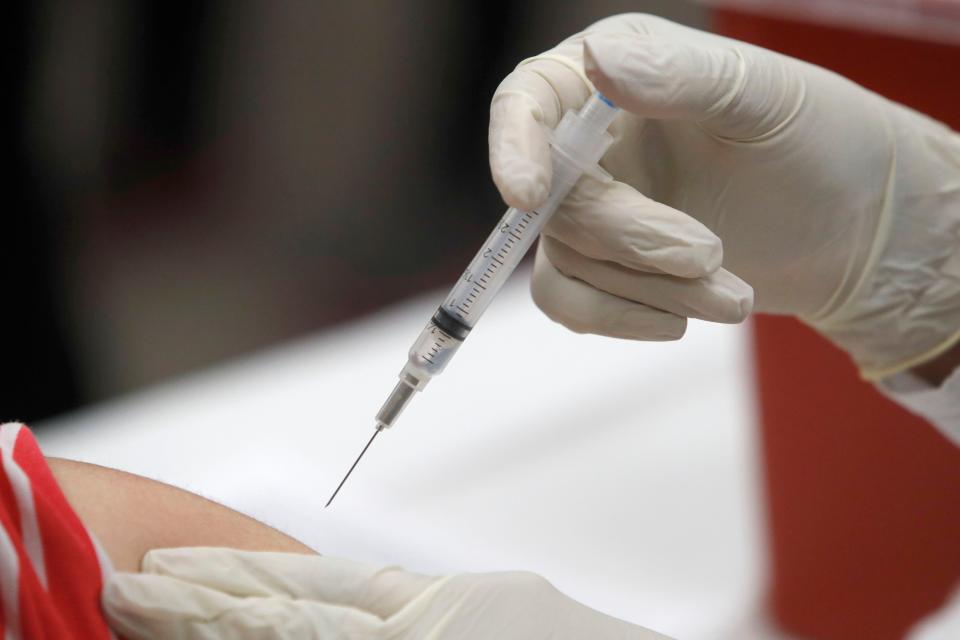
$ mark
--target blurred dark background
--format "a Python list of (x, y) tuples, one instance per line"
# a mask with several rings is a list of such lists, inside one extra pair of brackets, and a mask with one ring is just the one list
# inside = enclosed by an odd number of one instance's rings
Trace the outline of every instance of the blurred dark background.
[(5, 217), (0, 284), (6, 303), (0, 324), (5, 364), (0, 375), (0, 418), (35, 421), (366, 314), (414, 293), (452, 281), (502, 209), (486, 165), (486, 112), (494, 88), (517, 63), (607, 15), (641, 10), (702, 27), (702, 8), (680, 0), (541, 2), (468, 1), (370, 2), (151, 2), (120, 0), (61, 1), (15, 3), (8, 9), (10, 140), (14, 169), (7, 187), (14, 197)]

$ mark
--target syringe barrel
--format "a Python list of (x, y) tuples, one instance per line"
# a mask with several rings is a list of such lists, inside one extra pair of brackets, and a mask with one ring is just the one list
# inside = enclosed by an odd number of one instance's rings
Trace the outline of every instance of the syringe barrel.
[[(610, 179), (596, 164), (612, 142), (612, 136), (606, 130), (616, 116), (617, 108), (600, 94), (594, 93), (580, 110), (567, 112), (551, 136), (552, 175), (550, 192), (547, 201), (534, 210), (525, 211), (509, 208), (410, 349), (407, 363), (400, 375), (402, 384), (420, 391), (433, 376), (441, 373), (452, 357), (570, 191), (585, 172), (602, 179)], [(409, 399), (409, 394), (404, 390), (402, 402), (396, 390), (396, 411), (388, 411), (390, 420), (378, 418), (378, 424), (389, 426)]]
[(595, 165), (612, 142), (612, 136), (605, 131), (616, 115), (617, 109), (599, 94), (594, 94), (579, 112), (569, 111), (554, 130), (552, 137), (552, 174), (550, 194), (544, 204), (531, 211), (522, 211), (515, 208), (508, 209), (440, 307), (440, 311), (451, 323), (459, 326), (467, 332), (474, 327), (481, 316), (583, 173), (588, 172), (601, 176), (603, 172)]

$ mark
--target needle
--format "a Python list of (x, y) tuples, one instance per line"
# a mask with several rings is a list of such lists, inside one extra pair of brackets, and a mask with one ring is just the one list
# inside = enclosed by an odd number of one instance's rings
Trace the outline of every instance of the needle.
[(335, 490), (326, 504), (324, 508), (329, 507), (332, 502), (348, 478), (375, 438), (381, 431), (383, 427), (378, 427), (348, 471)]

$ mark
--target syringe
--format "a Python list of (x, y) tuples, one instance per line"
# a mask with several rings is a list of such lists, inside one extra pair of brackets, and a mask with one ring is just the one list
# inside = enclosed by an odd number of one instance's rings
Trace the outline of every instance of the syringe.
[(375, 417), (375, 432), (328, 501), (329, 505), (379, 432), (391, 426), (416, 393), (422, 390), (431, 379), (443, 371), (560, 204), (583, 174), (588, 174), (602, 180), (611, 180), (609, 176), (597, 163), (614, 140), (607, 130), (617, 114), (617, 108), (600, 93), (594, 93), (579, 111), (568, 111), (551, 134), (552, 177), (550, 193), (546, 202), (535, 210), (527, 211), (509, 208), (453, 288), (422, 331), (409, 351), (408, 360), (399, 375), (399, 381)]

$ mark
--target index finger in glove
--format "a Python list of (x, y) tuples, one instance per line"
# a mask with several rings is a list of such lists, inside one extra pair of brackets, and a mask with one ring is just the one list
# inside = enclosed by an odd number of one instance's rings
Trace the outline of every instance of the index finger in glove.
[(722, 241), (703, 224), (689, 215), (648, 198), (625, 183), (615, 181), (603, 183), (585, 176), (577, 184), (560, 206), (543, 231), (544, 235), (554, 238), (585, 256), (599, 260), (611, 261), (632, 269), (660, 272), (686, 278), (704, 277), (716, 271), (723, 261)]
[(303, 638), (370, 638), (383, 625), (383, 621), (375, 615), (350, 607), (305, 600), (276, 597), (240, 597), (208, 587), (165, 576), (145, 574), (117, 573), (107, 580), (102, 593), (102, 605), (109, 624), (113, 630), (130, 639), (180, 638), (186, 640), (205, 640), (258, 637), (266, 630), (270, 630), (270, 637)]
[(728, 271), (720, 269), (705, 278), (682, 278), (633, 270), (611, 262), (596, 260), (582, 255), (560, 242), (547, 237), (541, 241), (542, 250), (552, 264), (567, 277), (577, 279), (607, 293), (683, 317), (723, 323), (740, 323), (749, 315), (753, 304), (753, 290), (749, 285)]
[(622, 298), (601, 290), (581, 280), (566, 276), (553, 266), (544, 252), (544, 241), (549, 239), (542, 239), (537, 251), (531, 283), (531, 294), (536, 305), (552, 320), (578, 333), (588, 333), (617, 338), (650, 341), (663, 341), (676, 340), (682, 337), (686, 328), (686, 318)]
[(223, 548), (174, 548), (152, 550), (143, 557), (142, 570), (148, 573), (168, 576), (236, 595), (265, 597), (279, 595), (354, 607), (387, 619), (439, 579), (406, 571), (397, 566), (381, 566), (335, 557), (273, 552), (254, 552)]

